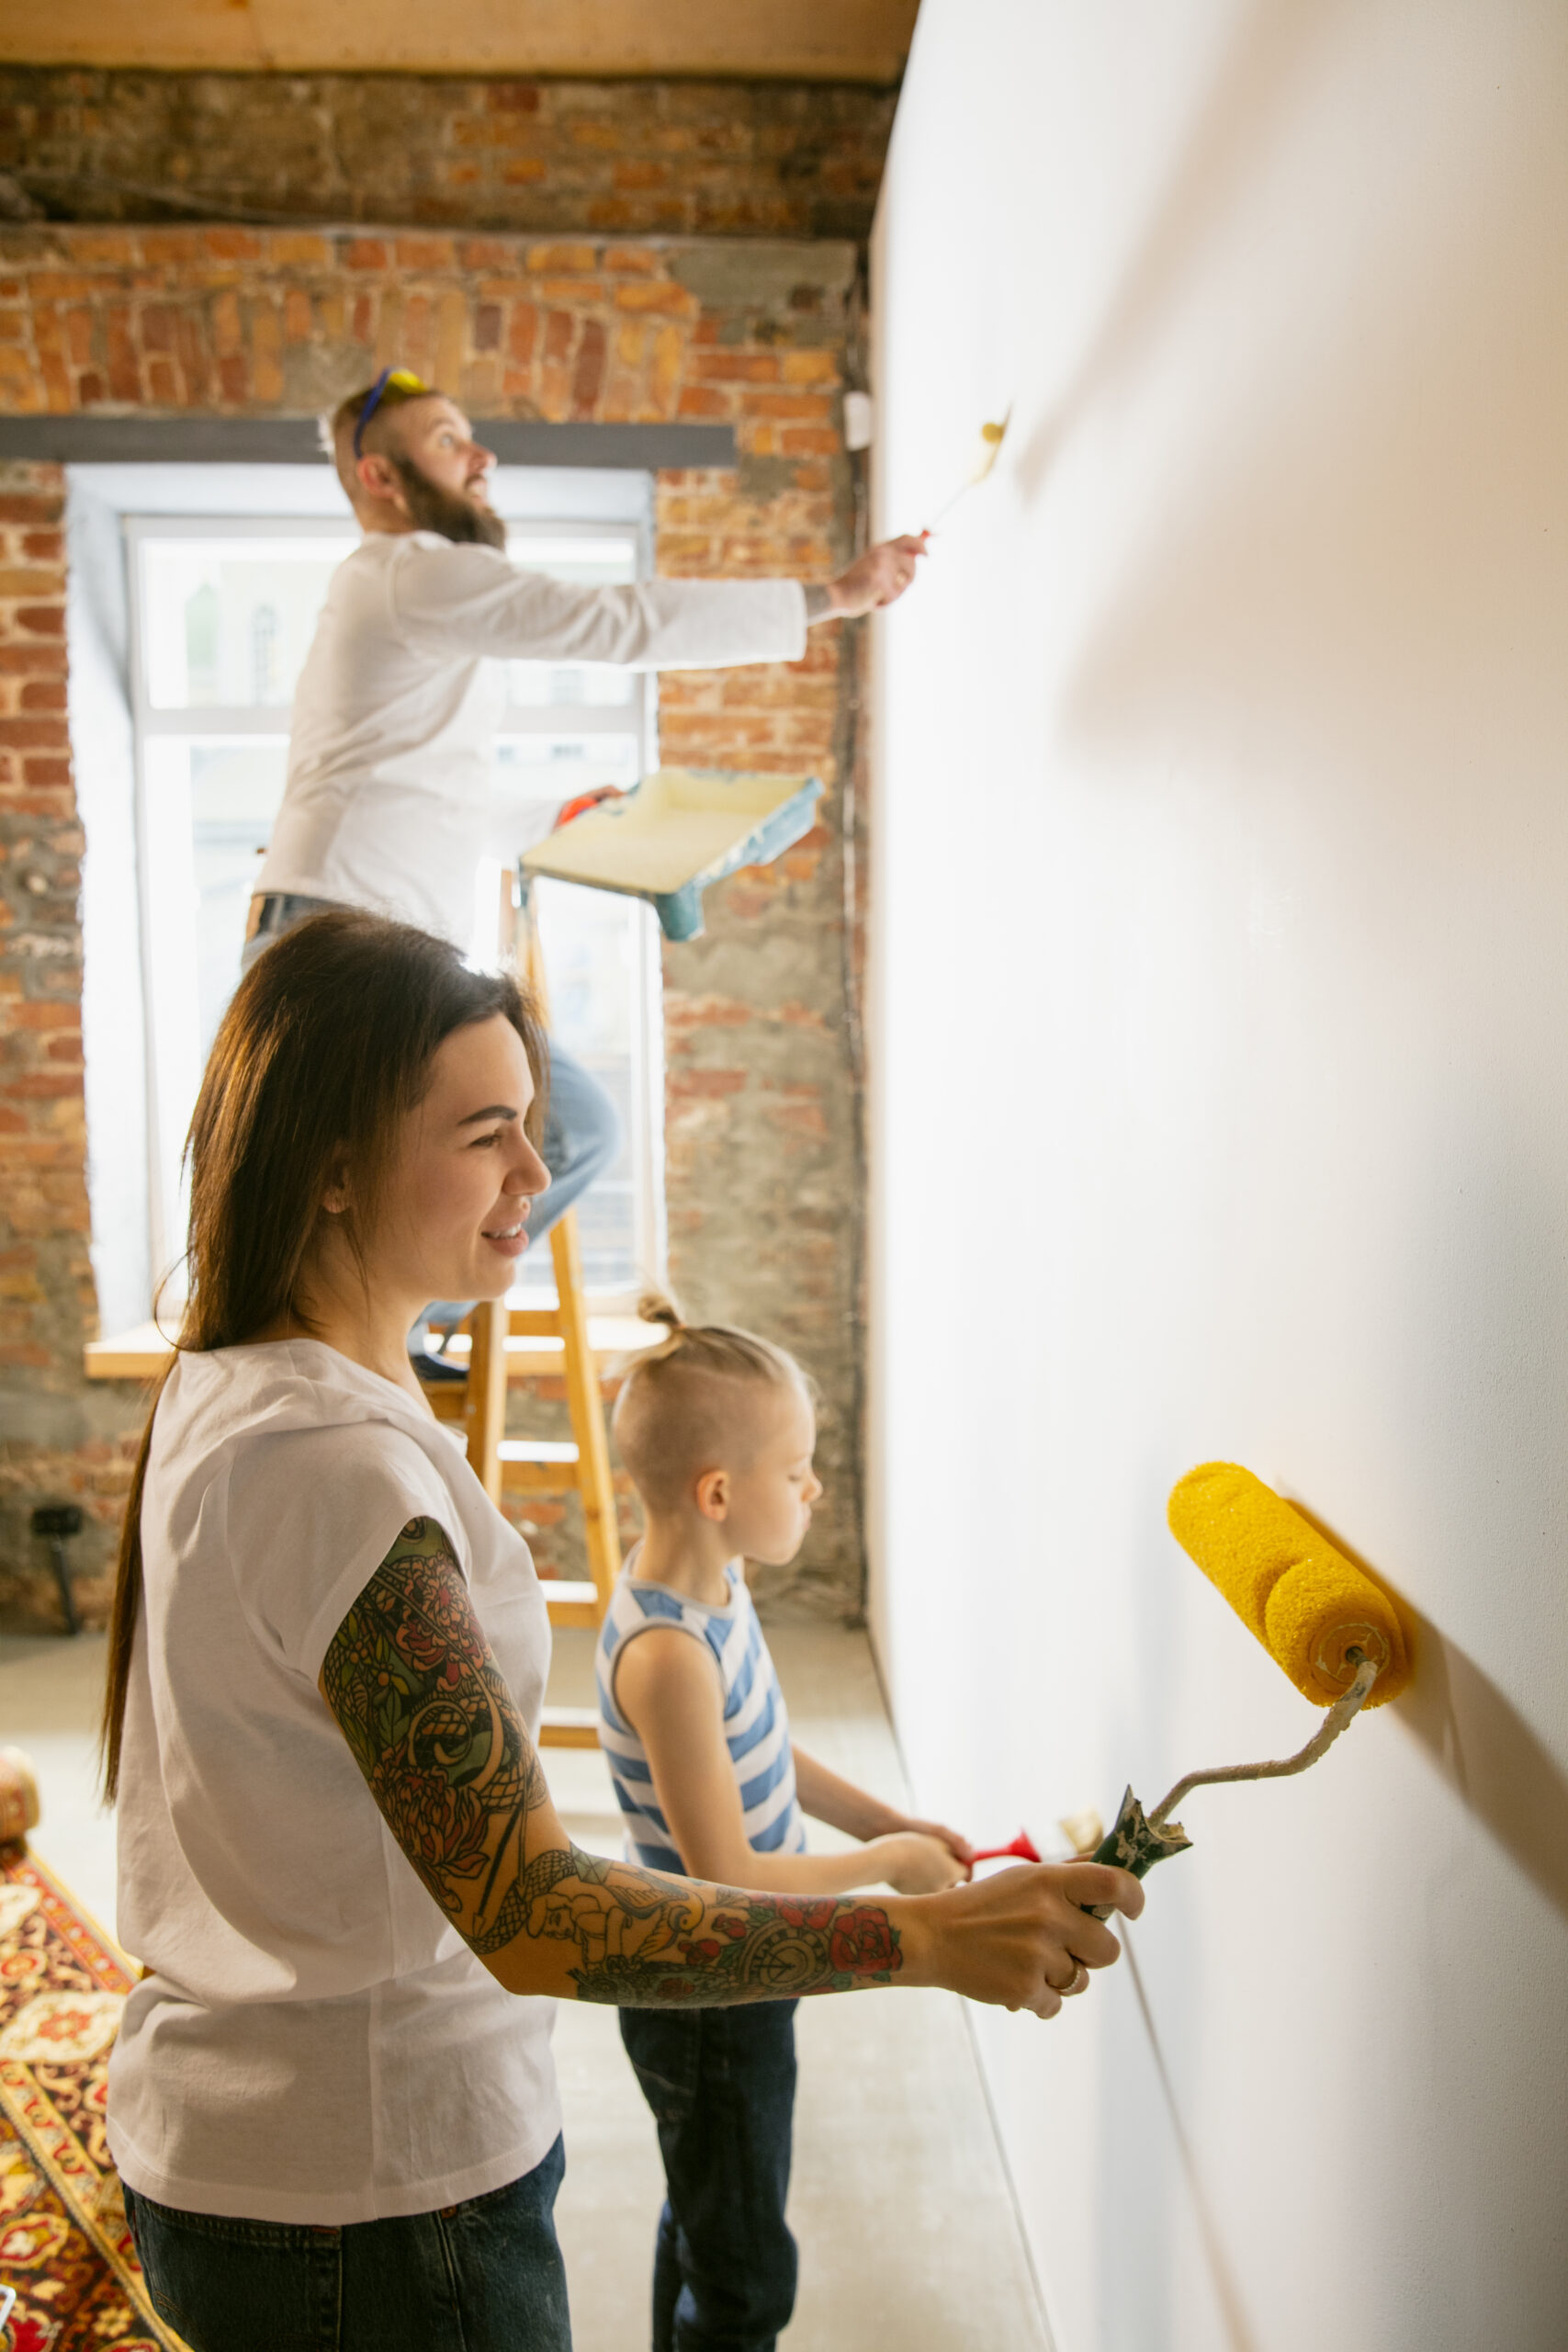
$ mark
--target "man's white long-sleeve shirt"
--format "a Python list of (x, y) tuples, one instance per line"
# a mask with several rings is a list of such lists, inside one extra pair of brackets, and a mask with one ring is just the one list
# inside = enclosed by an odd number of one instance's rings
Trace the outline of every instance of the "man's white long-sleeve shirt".
[(505, 698), (502, 660), (611, 663), (649, 670), (797, 661), (806, 651), (806, 594), (797, 582), (655, 582), (588, 590), (514, 568), (501, 550), (419, 533), (370, 536), (335, 571), (296, 692), (286, 790), (256, 889), (328, 899), (397, 916), (466, 945), (472, 927), (477, 861), (492, 845), (509, 858), (528, 843), (514, 814), (501, 842), (491, 810), (491, 746)]

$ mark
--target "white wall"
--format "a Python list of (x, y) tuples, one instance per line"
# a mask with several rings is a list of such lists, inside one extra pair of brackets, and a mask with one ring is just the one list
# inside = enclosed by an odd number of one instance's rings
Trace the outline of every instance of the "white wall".
[(1316, 1512), (1409, 1600), (1425, 1624), (1418, 1684), (1300, 1782), (1194, 1795), (1184, 1813), (1196, 1849), (1154, 1875), (1129, 1962), (1052, 2026), (986, 2014), (980, 2036), (1062, 2352), (1559, 2352), (1568, 2338), (1568, 16), (1558, 0), (924, 0), (886, 187), (875, 264), (882, 526), (918, 527), (964, 469), (979, 421), (1015, 402), (1003, 463), (942, 529), (919, 587), (883, 627), (876, 833), (877, 1627), (920, 1800), (997, 1838), (1092, 1802), (1109, 1817), (1129, 1776), (1148, 1802), (1193, 1765), (1287, 1751), (1317, 1720), (1166, 1534), (1165, 1493), (1195, 1460), (1235, 1457)]

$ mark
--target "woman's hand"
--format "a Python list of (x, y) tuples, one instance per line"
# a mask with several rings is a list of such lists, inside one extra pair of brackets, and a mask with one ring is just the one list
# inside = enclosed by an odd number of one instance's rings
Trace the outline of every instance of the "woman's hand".
[(1108, 1927), (1089, 1915), (1089, 1905), (1111, 1905), (1131, 1919), (1142, 1913), (1144, 1890), (1129, 1872), (1095, 1863), (1016, 1866), (897, 1909), (909, 1980), (941, 1984), (970, 1998), (1052, 2018), (1064, 1998), (1087, 1988), (1087, 1971), (1111, 1966), (1122, 1947)]
[(881, 1836), (867, 1842), (863, 1849), (867, 1880), (873, 1875), (902, 1894), (915, 1895), (934, 1894), (964, 1882), (968, 1875), (966, 1864), (957, 1860), (949, 1845), (922, 1831), (911, 1830)]

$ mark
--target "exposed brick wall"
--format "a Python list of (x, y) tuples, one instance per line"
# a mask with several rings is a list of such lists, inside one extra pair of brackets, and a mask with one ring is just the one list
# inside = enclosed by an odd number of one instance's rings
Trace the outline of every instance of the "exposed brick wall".
[(118, 1406), (83, 1399), (81, 1346), (96, 1329), (90, 1260), (81, 1020), (82, 943), (77, 907), (82, 848), (67, 729), (63, 481), (57, 467), (0, 465), (0, 1561), (42, 1580), (44, 1566), (27, 1529), (29, 1508), (41, 1499), (77, 1498), (96, 1524), (87, 1547), (101, 1555), (112, 1543), (126, 1472)]
[[(693, 416), (733, 422), (741, 456), (737, 472), (668, 473), (657, 484), (658, 567), (679, 575), (826, 577), (850, 552), (854, 503), (839, 424), (856, 259), (847, 245), (597, 241), (279, 231), (45, 227), (0, 234), (0, 407), (18, 411), (305, 413), (398, 356), (457, 390), (476, 413), (617, 420)], [(674, 1280), (693, 1310), (756, 1325), (799, 1352), (820, 1385), (825, 1498), (801, 1563), (770, 1580), (771, 1598), (835, 1613), (858, 1605), (857, 1317), (849, 1209), (861, 1182), (843, 1014), (838, 782), (849, 723), (850, 633), (829, 627), (798, 665), (667, 676), (660, 691), (665, 758), (819, 774), (828, 788), (814, 831), (772, 868), (739, 876), (707, 899), (708, 936), (667, 953), (669, 1194)], [(30, 917), (0, 1024), (22, 1085), (17, 1142), (50, 1151), (42, 1212), (26, 1177), (15, 1204), (47, 1227), (21, 1237), (34, 1257), (15, 1263), (27, 1356), (0, 1363), (13, 1519), (1, 1532), (0, 1604), (48, 1613), (48, 1575), (23, 1535), (26, 1508), (50, 1491), (85, 1490), (105, 1521), (77, 1546), (88, 1611), (101, 1610), (116, 1487), (140, 1399), (80, 1377), (80, 1344), (93, 1315), (84, 1242), (81, 1077), (76, 1028), (28, 1025), (76, 1009), (81, 981), (71, 871), (78, 844), (64, 729), (62, 552), (56, 541), (33, 582), (25, 515), (13, 527), (23, 583), (0, 613), (17, 660), (9, 773), (26, 799), (27, 761), (51, 794), (45, 926)], [(543, 1564), (573, 1565), (572, 1519), (549, 1508), (530, 1513)], [(39, 547), (59, 527), (59, 478), (39, 468), (27, 477)], [(522, 1396), (516, 1407), (540, 1430), (556, 1403)], [(14, 946), (31, 901), (8, 886)], [(18, 1373), (49, 1404), (28, 1420)], [(28, 806), (14, 820), (35, 846), (45, 840)], [(49, 690), (39, 706), (20, 708), (27, 682)]]
[(856, 85), (685, 81), (482, 80), (410, 75), (158, 74), (12, 66), (0, 68), (0, 164), (49, 219), (131, 220), (247, 216), (542, 231), (852, 238), (868, 235), (897, 94)]

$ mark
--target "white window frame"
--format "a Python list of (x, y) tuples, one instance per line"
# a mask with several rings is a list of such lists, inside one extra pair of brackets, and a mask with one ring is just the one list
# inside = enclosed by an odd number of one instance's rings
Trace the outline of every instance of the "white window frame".
[[(148, 785), (148, 745), (160, 737), (210, 741), (288, 742), (292, 705), (166, 708), (151, 702), (145, 650), (143, 550), (148, 542), (189, 539), (342, 538), (346, 554), (359, 540), (351, 520), (314, 514), (259, 515), (231, 510), (214, 514), (122, 514), (129, 615), (129, 685), (133, 749), (139, 922), (145, 1023), (151, 1259), (155, 1287), (163, 1280), (170, 1304), (182, 1294), (186, 1207), (175, 1106), (166, 1099), (172, 1077), (159, 1066), (160, 1008), (168, 999), (158, 969), (167, 912), (157, 901), (167, 882), (155, 841)], [(662, 971), (658, 926), (651, 908), (637, 901), (634, 921), (632, 1100), (635, 1279), (630, 1285), (591, 1290), (593, 1306), (604, 1313), (629, 1312), (649, 1282), (663, 1286), (667, 1257), (664, 1182)], [(508, 697), (497, 727), (497, 737), (635, 735), (644, 775), (657, 765), (657, 677), (638, 672), (629, 699), (615, 705), (519, 704)], [(651, 528), (647, 522), (564, 517), (508, 520), (507, 556), (525, 567), (529, 547), (604, 538), (635, 542), (635, 578), (652, 574)]]

